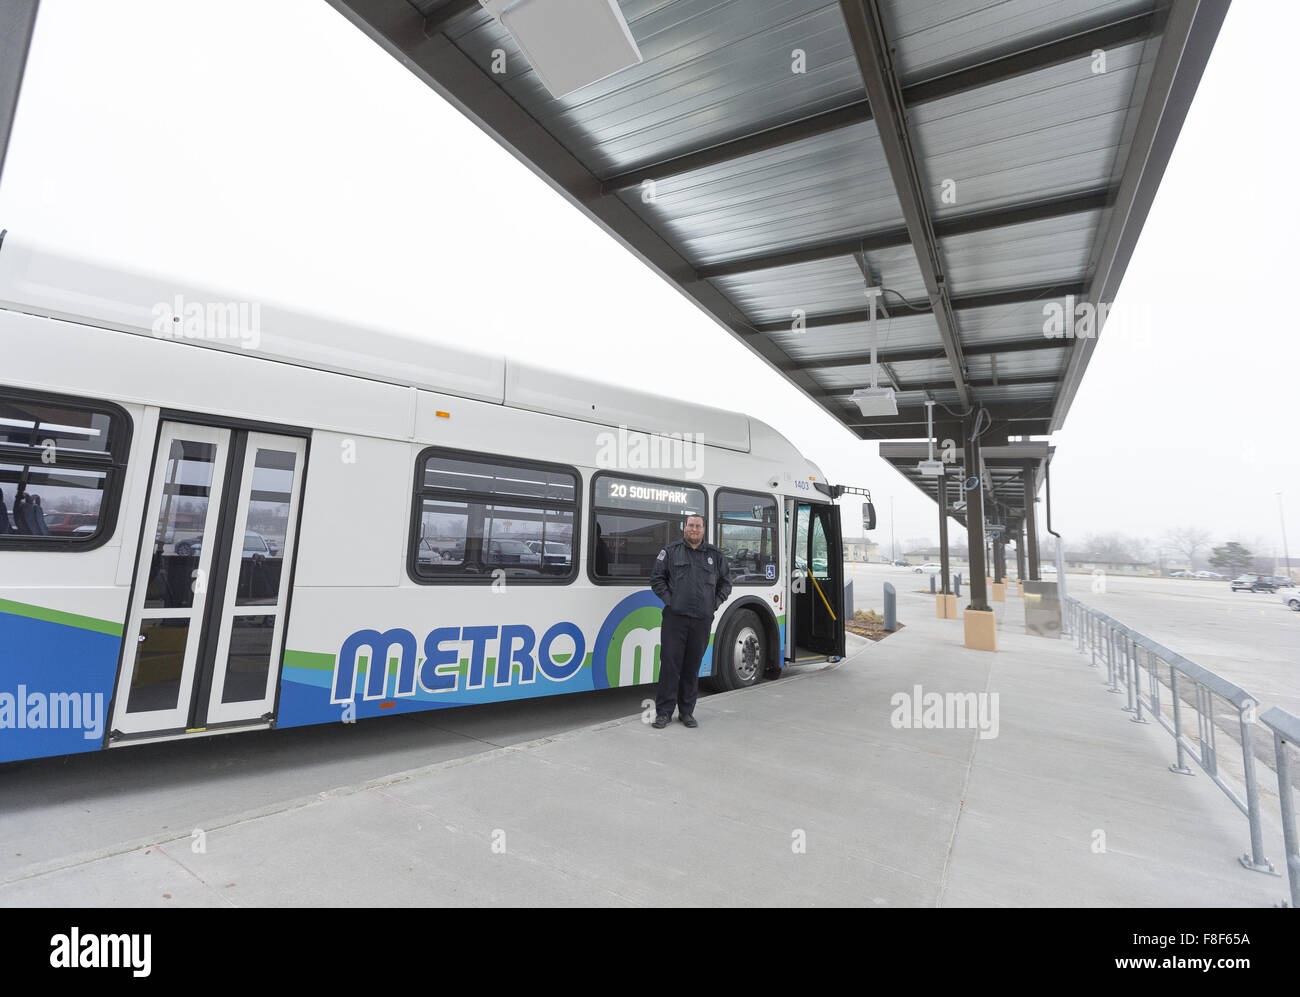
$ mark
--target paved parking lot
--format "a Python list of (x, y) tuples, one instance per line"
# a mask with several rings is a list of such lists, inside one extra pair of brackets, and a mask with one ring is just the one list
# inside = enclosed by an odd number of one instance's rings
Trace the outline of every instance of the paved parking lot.
[[(1231, 592), (1228, 582), (1138, 577), (1108, 574), (1104, 578), (1072, 573), (1066, 575), (1067, 592), (1072, 596), (1108, 614), (1246, 689), (1259, 700), (1263, 708), (1274, 705), (1300, 716), (1300, 613), (1289, 610), (1278, 594)], [(880, 610), (883, 582), (891, 581), (900, 592), (929, 587), (928, 576), (915, 574), (911, 569), (887, 565), (845, 564), (845, 578), (855, 579), (855, 607)]]

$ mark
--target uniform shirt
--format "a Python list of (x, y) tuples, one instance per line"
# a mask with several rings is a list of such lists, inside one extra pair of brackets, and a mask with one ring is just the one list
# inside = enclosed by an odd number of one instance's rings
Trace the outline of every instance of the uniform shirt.
[(651, 582), (652, 591), (676, 614), (698, 618), (711, 618), (728, 597), (732, 587), (726, 558), (720, 549), (710, 543), (702, 541), (698, 548), (692, 549), (683, 539), (670, 544), (660, 552), (653, 568)]

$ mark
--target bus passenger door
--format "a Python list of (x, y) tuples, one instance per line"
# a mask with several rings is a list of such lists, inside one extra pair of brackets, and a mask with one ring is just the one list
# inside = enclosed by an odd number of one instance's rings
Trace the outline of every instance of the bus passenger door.
[(112, 738), (175, 735), (219, 726), (266, 721), (273, 709), (285, 623), (285, 613), (306, 450), (306, 439), (164, 420), (160, 425), (113, 709)]
[(787, 620), (787, 626), (793, 633), (792, 652), (786, 659), (795, 661), (812, 657), (844, 654), (843, 587), (842, 551), (837, 506), (794, 502), (794, 514), (791, 526), (791, 593), (789, 605), (793, 621)]

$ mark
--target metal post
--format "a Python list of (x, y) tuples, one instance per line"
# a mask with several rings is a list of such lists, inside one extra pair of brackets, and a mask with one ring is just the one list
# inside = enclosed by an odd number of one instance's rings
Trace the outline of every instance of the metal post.
[(1279, 792), (1291, 902), (1293, 909), (1300, 909), (1300, 840), (1297, 835), (1296, 814), (1293, 793), (1289, 752), (1287, 743), (1280, 732), (1274, 730), (1274, 741)]
[(1181, 698), (1178, 690), (1177, 679), (1178, 669), (1171, 663), (1170, 668), (1170, 681), (1174, 718), (1174, 734), (1177, 752), (1175, 765), (1170, 767), (1173, 772), (1190, 776), (1195, 773), (1186, 765), (1182, 740), (1181, 711)]
[(1134, 712), (1134, 687), (1132, 665), (1130, 653), (1129, 639), (1126, 634), (1118, 635), (1119, 653), (1122, 665), (1126, 690), (1126, 706), (1121, 709), (1127, 712)]
[(1024, 485), (1025, 521), (1027, 532), (1027, 549), (1029, 580), (1040, 580), (1040, 571), (1036, 517), (1034, 479), (1032, 474), (1026, 474)]
[(1251, 852), (1241, 857), (1242, 866), (1255, 871), (1273, 872), (1273, 866), (1264, 855), (1259, 800), (1251, 733), (1254, 723), (1253, 716), (1257, 703), (1248, 702), (1238, 709), (1243, 757), (1243, 776), (1245, 784), (1251, 843)]
[(1134, 691), (1135, 714), (1131, 721), (1138, 723), (1147, 723), (1143, 716), (1141, 677), (1142, 670), (1140, 661), (1140, 657), (1136, 640), (1133, 636), (1129, 635), (1126, 640), (1132, 663), (1132, 671)]
[(944, 595), (950, 594), (950, 568), (948, 534), (947, 475), (939, 477), (937, 486), (938, 498), (941, 577), (943, 578), (942, 591)]
[(1024, 522), (1022, 522), (1018, 530), (1016, 541), (1016, 551), (1018, 580), (1022, 582), (1026, 579), (1026, 550)]
[(983, 483), (980, 478), (981, 452), (979, 438), (968, 435), (973, 423), (967, 425), (968, 436), (965, 448), (965, 480), (962, 485), (966, 506), (966, 516), (970, 565), (970, 601), (968, 609), (976, 611), (991, 611), (988, 598), (986, 575), (987, 571), (984, 556), (984, 539)]
[(891, 583), (885, 582), (884, 587), (883, 606), (884, 630), (891, 633), (897, 631), (896, 600), (896, 589)]
[(1123, 692), (1119, 686), (1119, 672), (1115, 660), (1115, 635), (1113, 626), (1108, 623), (1106, 627), (1106, 640), (1105, 651), (1111, 684), (1110, 692), (1115, 693)]

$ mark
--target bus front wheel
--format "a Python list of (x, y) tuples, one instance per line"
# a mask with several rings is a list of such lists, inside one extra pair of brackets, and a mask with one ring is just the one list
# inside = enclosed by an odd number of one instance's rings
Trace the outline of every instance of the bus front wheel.
[(754, 685), (761, 679), (767, 658), (766, 636), (763, 626), (754, 611), (745, 609), (738, 611), (729, 618), (714, 644), (714, 685), (720, 691), (744, 688)]

